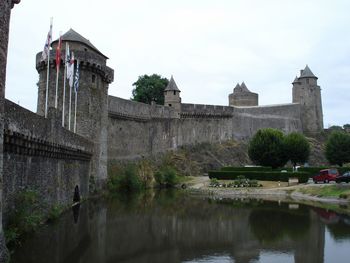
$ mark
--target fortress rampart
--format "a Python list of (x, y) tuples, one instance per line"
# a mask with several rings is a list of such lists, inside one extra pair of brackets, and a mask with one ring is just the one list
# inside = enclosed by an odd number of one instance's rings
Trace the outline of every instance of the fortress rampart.
[(53, 204), (68, 205), (73, 202), (74, 192), (75, 187), (78, 186), (80, 195), (84, 197), (88, 196), (89, 184), (90, 164), (93, 151), (93, 144), (86, 139), (61, 127), (61, 114), (53, 108), (50, 109), (47, 119), (21, 107), (13, 102), (5, 100), (5, 115), (4, 126), (5, 130), (4, 143), (4, 153), (3, 204), (3, 209), (5, 224), (9, 215), (14, 209), (16, 194), (24, 190), (34, 190), (39, 193), (40, 199), (45, 200), (48, 206)]

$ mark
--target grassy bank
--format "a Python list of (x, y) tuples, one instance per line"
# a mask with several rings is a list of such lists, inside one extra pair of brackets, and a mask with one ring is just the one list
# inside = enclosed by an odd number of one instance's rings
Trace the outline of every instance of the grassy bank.
[(341, 184), (340, 184), (335, 185), (315, 186), (311, 186), (303, 188), (298, 189), (297, 191), (303, 194), (319, 197), (330, 198), (335, 198), (350, 199), (350, 186)]

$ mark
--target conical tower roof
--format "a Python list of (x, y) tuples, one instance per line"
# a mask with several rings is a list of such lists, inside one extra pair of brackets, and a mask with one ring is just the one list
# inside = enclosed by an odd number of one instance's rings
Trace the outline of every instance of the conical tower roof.
[[(62, 41), (73, 42), (78, 42), (83, 44), (95, 51), (107, 59), (109, 58), (102, 53), (87, 39), (72, 29), (71, 29), (62, 35)], [(56, 40), (51, 43), (59, 42), (58, 41), (58, 39), (56, 39)]]
[(234, 92), (242, 90), (241, 89), (241, 87), (239, 83), (238, 82), (234, 89)]
[(302, 72), (300, 78), (314, 78), (318, 79), (317, 78), (312, 72), (308, 66), (307, 64), (305, 68)]
[(177, 86), (174, 80), (173, 76), (171, 76), (171, 78), (167, 86), (164, 91), (177, 91), (181, 92), (180, 91)]
[(242, 81), (241, 88), (243, 92), (250, 92), (247, 87), (245, 83), (243, 82)]
[(292, 83), (292, 84), (299, 83), (299, 78), (296, 76), (293, 82)]

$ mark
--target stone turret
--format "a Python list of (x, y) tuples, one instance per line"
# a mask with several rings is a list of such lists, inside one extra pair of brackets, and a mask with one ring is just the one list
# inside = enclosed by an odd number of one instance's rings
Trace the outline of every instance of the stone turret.
[(323, 117), (321, 95), (321, 90), (317, 83), (317, 78), (312, 72), (308, 66), (306, 65), (305, 69), (300, 71), (300, 77), (296, 77), (292, 84), (293, 84), (293, 103), (299, 103), (301, 106), (301, 119), (304, 132), (309, 133), (315, 133), (319, 132), (323, 130)]
[(174, 80), (173, 76), (172, 75), (167, 87), (166, 87), (164, 91), (164, 105), (167, 106), (172, 107), (178, 112), (182, 111), (181, 110), (181, 101), (180, 92), (181, 92), (178, 88)]
[[(94, 154), (91, 170), (91, 174), (96, 177), (97, 181), (101, 182), (107, 178), (107, 136), (108, 114), (108, 85), (113, 81), (114, 71), (106, 65), (107, 57), (103, 54), (88, 40), (76, 32), (72, 28), (62, 36), (62, 58), (58, 83), (58, 109), (61, 113), (63, 109), (64, 63), (63, 61), (66, 51), (66, 42), (69, 46), (70, 52), (74, 53), (75, 67), (79, 64), (79, 87), (77, 95), (77, 112), (76, 133), (86, 138), (95, 143)], [(45, 110), (47, 61), (41, 61), (41, 51), (36, 58), (36, 67), (39, 74), (38, 91), (38, 100), (37, 113), (44, 116)], [(56, 48), (58, 44), (58, 39), (52, 42), (52, 49), (50, 53), (50, 73), (49, 80), (48, 107), (55, 107), (56, 66), (55, 59)], [(72, 87), (71, 103), (71, 115), (69, 119), (70, 88), (67, 80), (66, 82), (64, 115), (64, 127), (73, 131), (74, 126), (75, 93)]]
[(233, 91), (233, 93), (229, 95), (229, 106), (258, 106), (258, 94), (249, 91), (247, 87), (243, 81), (241, 85), (237, 84)]

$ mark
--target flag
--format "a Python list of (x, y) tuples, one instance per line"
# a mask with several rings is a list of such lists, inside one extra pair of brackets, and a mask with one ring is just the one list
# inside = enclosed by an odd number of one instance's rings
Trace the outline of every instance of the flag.
[(71, 88), (73, 87), (74, 75), (74, 54), (72, 51), (72, 56), (71, 54), (70, 59), (67, 65), (67, 79), (69, 80), (69, 84)]
[(43, 52), (42, 53), (41, 61), (43, 61), (47, 59), (49, 55), (51, 43), (52, 37), (52, 20), (50, 24), (50, 29), (48, 33), (46, 41)]
[(77, 65), (74, 79), (74, 88), (76, 93), (78, 92), (79, 84), (79, 76), (80, 78), (79, 73), (79, 61), (77, 61)]
[(60, 68), (61, 58), (61, 52), (62, 42), (62, 38), (60, 35), (59, 40), (56, 50), (56, 68), (58, 72)]
[(68, 69), (68, 65), (70, 60), (70, 54), (69, 45), (70, 44), (66, 43), (65, 59), (65, 64), (67, 69)]

